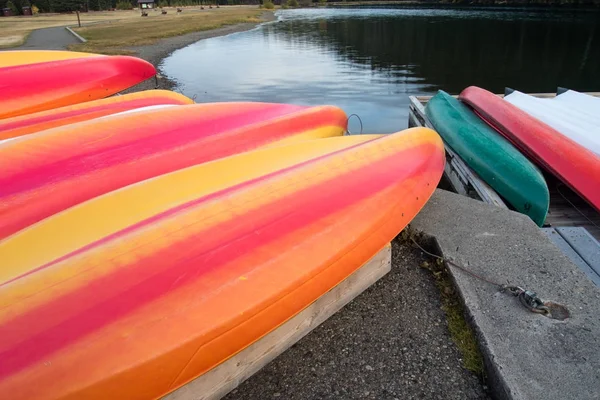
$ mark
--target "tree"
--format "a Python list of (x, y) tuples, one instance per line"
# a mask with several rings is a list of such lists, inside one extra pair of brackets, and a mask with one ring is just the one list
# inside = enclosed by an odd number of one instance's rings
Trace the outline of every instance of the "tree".
[(11, 9), (14, 15), (21, 15), (22, 13), (22, 8), (30, 6), (30, 4), (28, 0), (11, 0), (7, 2), (5, 7), (6, 7)]
[(13, 2), (9, 0), (6, 4), (6, 8), (10, 8), (13, 14), (14, 15), (18, 15), (20, 14), (19, 10)]
[(58, 12), (67, 12), (78, 11), (82, 8), (84, 0), (52, 0), (53, 11)]

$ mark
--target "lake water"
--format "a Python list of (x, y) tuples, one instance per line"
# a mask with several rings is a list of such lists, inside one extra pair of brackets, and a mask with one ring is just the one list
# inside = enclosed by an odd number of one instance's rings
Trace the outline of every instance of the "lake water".
[[(503, 92), (506, 86), (529, 92), (553, 92), (559, 86), (585, 91), (600, 91), (600, 13), (479, 9), (405, 9), (317, 9), (283, 10), (278, 12), (278, 21), (262, 25), (253, 30), (201, 41), (175, 52), (161, 63), (162, 73), (177, 81), (179, 90), (199, 102), (240, 101), (282, 102), (306, 105), (332, 104), (360, 117), (367, 133), (389, 133), (407, 127), (408, 96), (414, 94), (434, 94), (439, 88), (455, 94), (470, 85), (477, 85), (496, 92)], [(350, 132), (357, 132), (361, 129), (356, 119), (351, 119)]]

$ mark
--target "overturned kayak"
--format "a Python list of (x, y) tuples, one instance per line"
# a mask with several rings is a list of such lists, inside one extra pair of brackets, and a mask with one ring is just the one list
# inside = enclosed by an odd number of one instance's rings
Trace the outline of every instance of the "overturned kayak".
[(48, 50), (18, 50), (16, 51), (4, 51), (0, 52), (0, 68), (14, 66), (38, 63), (73, 59), (96, 56), (101, 56), (98, 54), (68, 51)]
[(542, 226), (545, 220), (549, 205), (549, 192), (542, 173), (501, 135), (476, 116), (467, 106), (443, 91), (439, 91), (427, 104), (425, 111), (427, 116), (445, 141), (477, 174), (513, 206), (518, 211), (529, 216), (537, 225)]
[(598, 190), (600, 173), (600, 159), (597, 155), (501, 98), (483, 89), (473, 86), (466, 89), (460, 94), (459, 98), (474, 109), (484, 120), (498, 131), (533, 161), (554, 175), (577, 193), (591, 205), (600, 211), (600, 190)]
[[(349, 136), (309, 141), (237, 155), (182, 170), (113, 192), (58, 214), (0, 243), (0, 259), (12, 259), (2, 271), (0, 291), (0, 354), (0, 396), (16, 400), (43, 397), (48, 400), (67, 398), (103, 399), (107, 398), (152, 399), (165, 395), (206, 372), (285, 322), (358, 269), (399, 233), (429, 199), (441, 176), (444, 164), (443, 144), (436, 133), (423, 127), (385, 136)], [(130, 213), (136, 214), (135, 223), (119, 221)], [(113, 209), (116, 200), (124, 210)], [(23, 263), (18, 254), (30, 257)], [(173, 189), (178, 192), (161, 198)]]
[(65, 126), (28, 135), (0, 144), (0, 240), (9, 235), (57, 212), (110, 191), (172, 171), (265, 146), (277, 145), (309, 139), (343, 135), (348, 119), (341, 109), (334, 107), (305, 107), (281, 104), (249, 103), (213, 103), (177, 106), (116, 116), (109, 116), (99, 119)]
[(504, 97), (504, 99), (533, 117), (543, 122), (587, 149), (597, 154), (600, 154), (600, 117), (597, 115), (590, 116), (578, 109), (567, 106), (562, 102), (557, 102), (552, 99), (540, 99), (514, 90), (513, 92)]
[(572, 90), (566, 90), (566, 91), (554, 97), (551, 101), (562, 105), (571, 109), (576, 109), (582, 112), (586, 113), (587, 117), (592, 118), (600, 125), (600, 98)]
[(177, 93), (165, 90), (149, 90), (87, 102), (26, 115), (0, 120), (0, 140), (21, 136), (39, 131), (89, 120), (130, 110), (151, 106), (172, 104), (177, 105), (192, 104), (193, 100)]
[(123, 56), (97, 56), (5, 67), (0, 69), (0, 119), (23, 115), (104, 98), (124, 90), (156, 75), (156, 69), (149, 63), (138, 58)]

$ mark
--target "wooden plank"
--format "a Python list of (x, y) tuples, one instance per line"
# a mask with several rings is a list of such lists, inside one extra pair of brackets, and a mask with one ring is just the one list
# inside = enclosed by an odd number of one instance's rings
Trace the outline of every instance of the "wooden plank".
[(290, 347), (372, 285), (391, 270), (391, 247), (389, 243), (369, 261), (347, 278), (322, 296), (305, 309), (273, 331), (221, 364), (199, 377), (164, 397), (165, 400), (213, 400), (220, 399)]
[[(500, 196), (468, 166), (460, 157), (457, 153), (456, 153), (444, 142), (447, 155), (447, 161), (445, 169), (445, 173), (457, 193), (467, 195), (471, 194), (470, 188), (472, 188), (478, 198), (487, 203), (503, 208), (508, 208)], [(427, 117), (422, 103), (414, 96), (409, 96), (409, 101), (410, 113), (414, 114), (416, 121), (420, 123), (420, 126), (425, 126), (431, 129), (435, 129)]]
[[(561, 251), (564, 254), (576, 265), (584, 272), (587, 277), (600, 287), (600, 277), (567, 241), (563, 237), (555, 228), (541, 228), (542, 232), (549, 238), (551, 242), (555, 244)], [(570, 228), (573, 229), (583, 229), (581, 228)]]
[(596, 240), (600, 241), (600, 213), (569, 188), (561, 183), (554, 176), (546, 176), (547, 181), (550, 194), (550, 205), (545, 224), (554, 227), (575, 226), (584, 227)]
[(600, 279), (600, 245), (597, 240), (593, 238), (585, 228), (564, 227), (560, 227), (555, 229), (563, 238), (589, 266), (598, 276)]

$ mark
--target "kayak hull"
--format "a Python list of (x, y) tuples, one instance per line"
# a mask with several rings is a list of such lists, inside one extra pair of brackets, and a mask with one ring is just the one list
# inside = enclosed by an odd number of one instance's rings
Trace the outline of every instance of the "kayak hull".
[(4, 172), (0, 178), (0, 239), (67, 208), (113, 190), (172, 171), (265, 146), (279, 145), (308, 139), (343, 135), (348, 117), (337, 107), (304, 107), (280, 104), (250, 103), (215, 103), (179, 106), (115, 116), (108, 116), (101, 119), (65, 126), (32, 134), (0, 144), (0, 169)]
[(0, 103), (0, 119), (23, 115), (104, 98), (124, 90), (156, 75), (156, 69), (149, 63), (138, 58), (123, 56), (96, 56), (22, 65), (0, 68), (0, 89), (2, 96)]
[(549, 205), (549, 191), (543, 176), (539, 170), (501, 135), (490, 127), (473, 113), (468, 107), (445, 92), (439, 91), (437, 95), (429, 100), (425, 109), (427, 116), (447, 144), (485, 181), (514, 207), (518, 211), (529, 216), (538, 226), (542, 226), (545, 220)]
[(586, 114), (587, 118), (593, 118), (598, 124), (600, 117), (599, 113), (600, 107), (600, 98), (572, 90), (568, 90), (563, 93), (559, 94), (550, 101), (560, 104), (569, 108), (578, 110), (578, 111)]
[(600, 190), (598, 190), (598, 178), (600, 174), (600, 159), (592, 152), (504, 100), (486, 90), (476, 87), (469, 87), (460, 94), (459, 98), (474, 109), (486, 122), (505, 137), (533, 161), (558, 178), (578, 194), (596, 209), (600, 211)]
[(12, 138), (62, 126), (94, 119), (101, 117), (139, 108), (157, 105), (174, 105), (193, 104), (193, 100), (177, 93), (165, 90), (150, 90), (102, 99), (40, 112), (17, 117), (0, 120), (0, 140)]
[(67, 51), (43, 50), (19, 50), (17, 51), (4, 51), (0, 52), (0, 68), (38, 63), (90, 57), (94, 57), (101, 56), (98, 54)]
[[(516, 91), (512, 92), (503, 99), (535, 118), (546, 124), (565, 136), (598, 155), (600, 154), (600, 117), (596, 116), (590, 117), (580, 110), (572, 108), (565, 104), (552, 99), (542, 99)], [(597, 111), (600, 113), (600, 106)]]
[[(16, 399), (126, 398), (131, 399), (158, 398), (196, 378), (284, 323), (363, 265), (401, 231), (431, 196), (442, 174), (444, 163), (443, 143), (433, 131), (423, 128), (368, 140), (344, 137), (311, 141), (318, 147), (342, 141), (348, 146), (332, 146), (321, 156), (309, 158), (274, 172), (256, 170), (255, 178), (221, 189), (155, 215), (4, 284), (0, 293), (0, 302), (8, 306), (0, 311), (0, 328), (5, 334), (0, 345), (3, 361), (0, 367), (0, 394)], [(226, 175), (239, 168), (239, 156), (247, 166), (247, 153), (216, 161)], [(267, 160), (281, 163), (280, 157), (308, 150), (303, 142), (290, 152), (279, 148), (268, 149)], [(192, 184), (203, 185), (200, 179)]]

